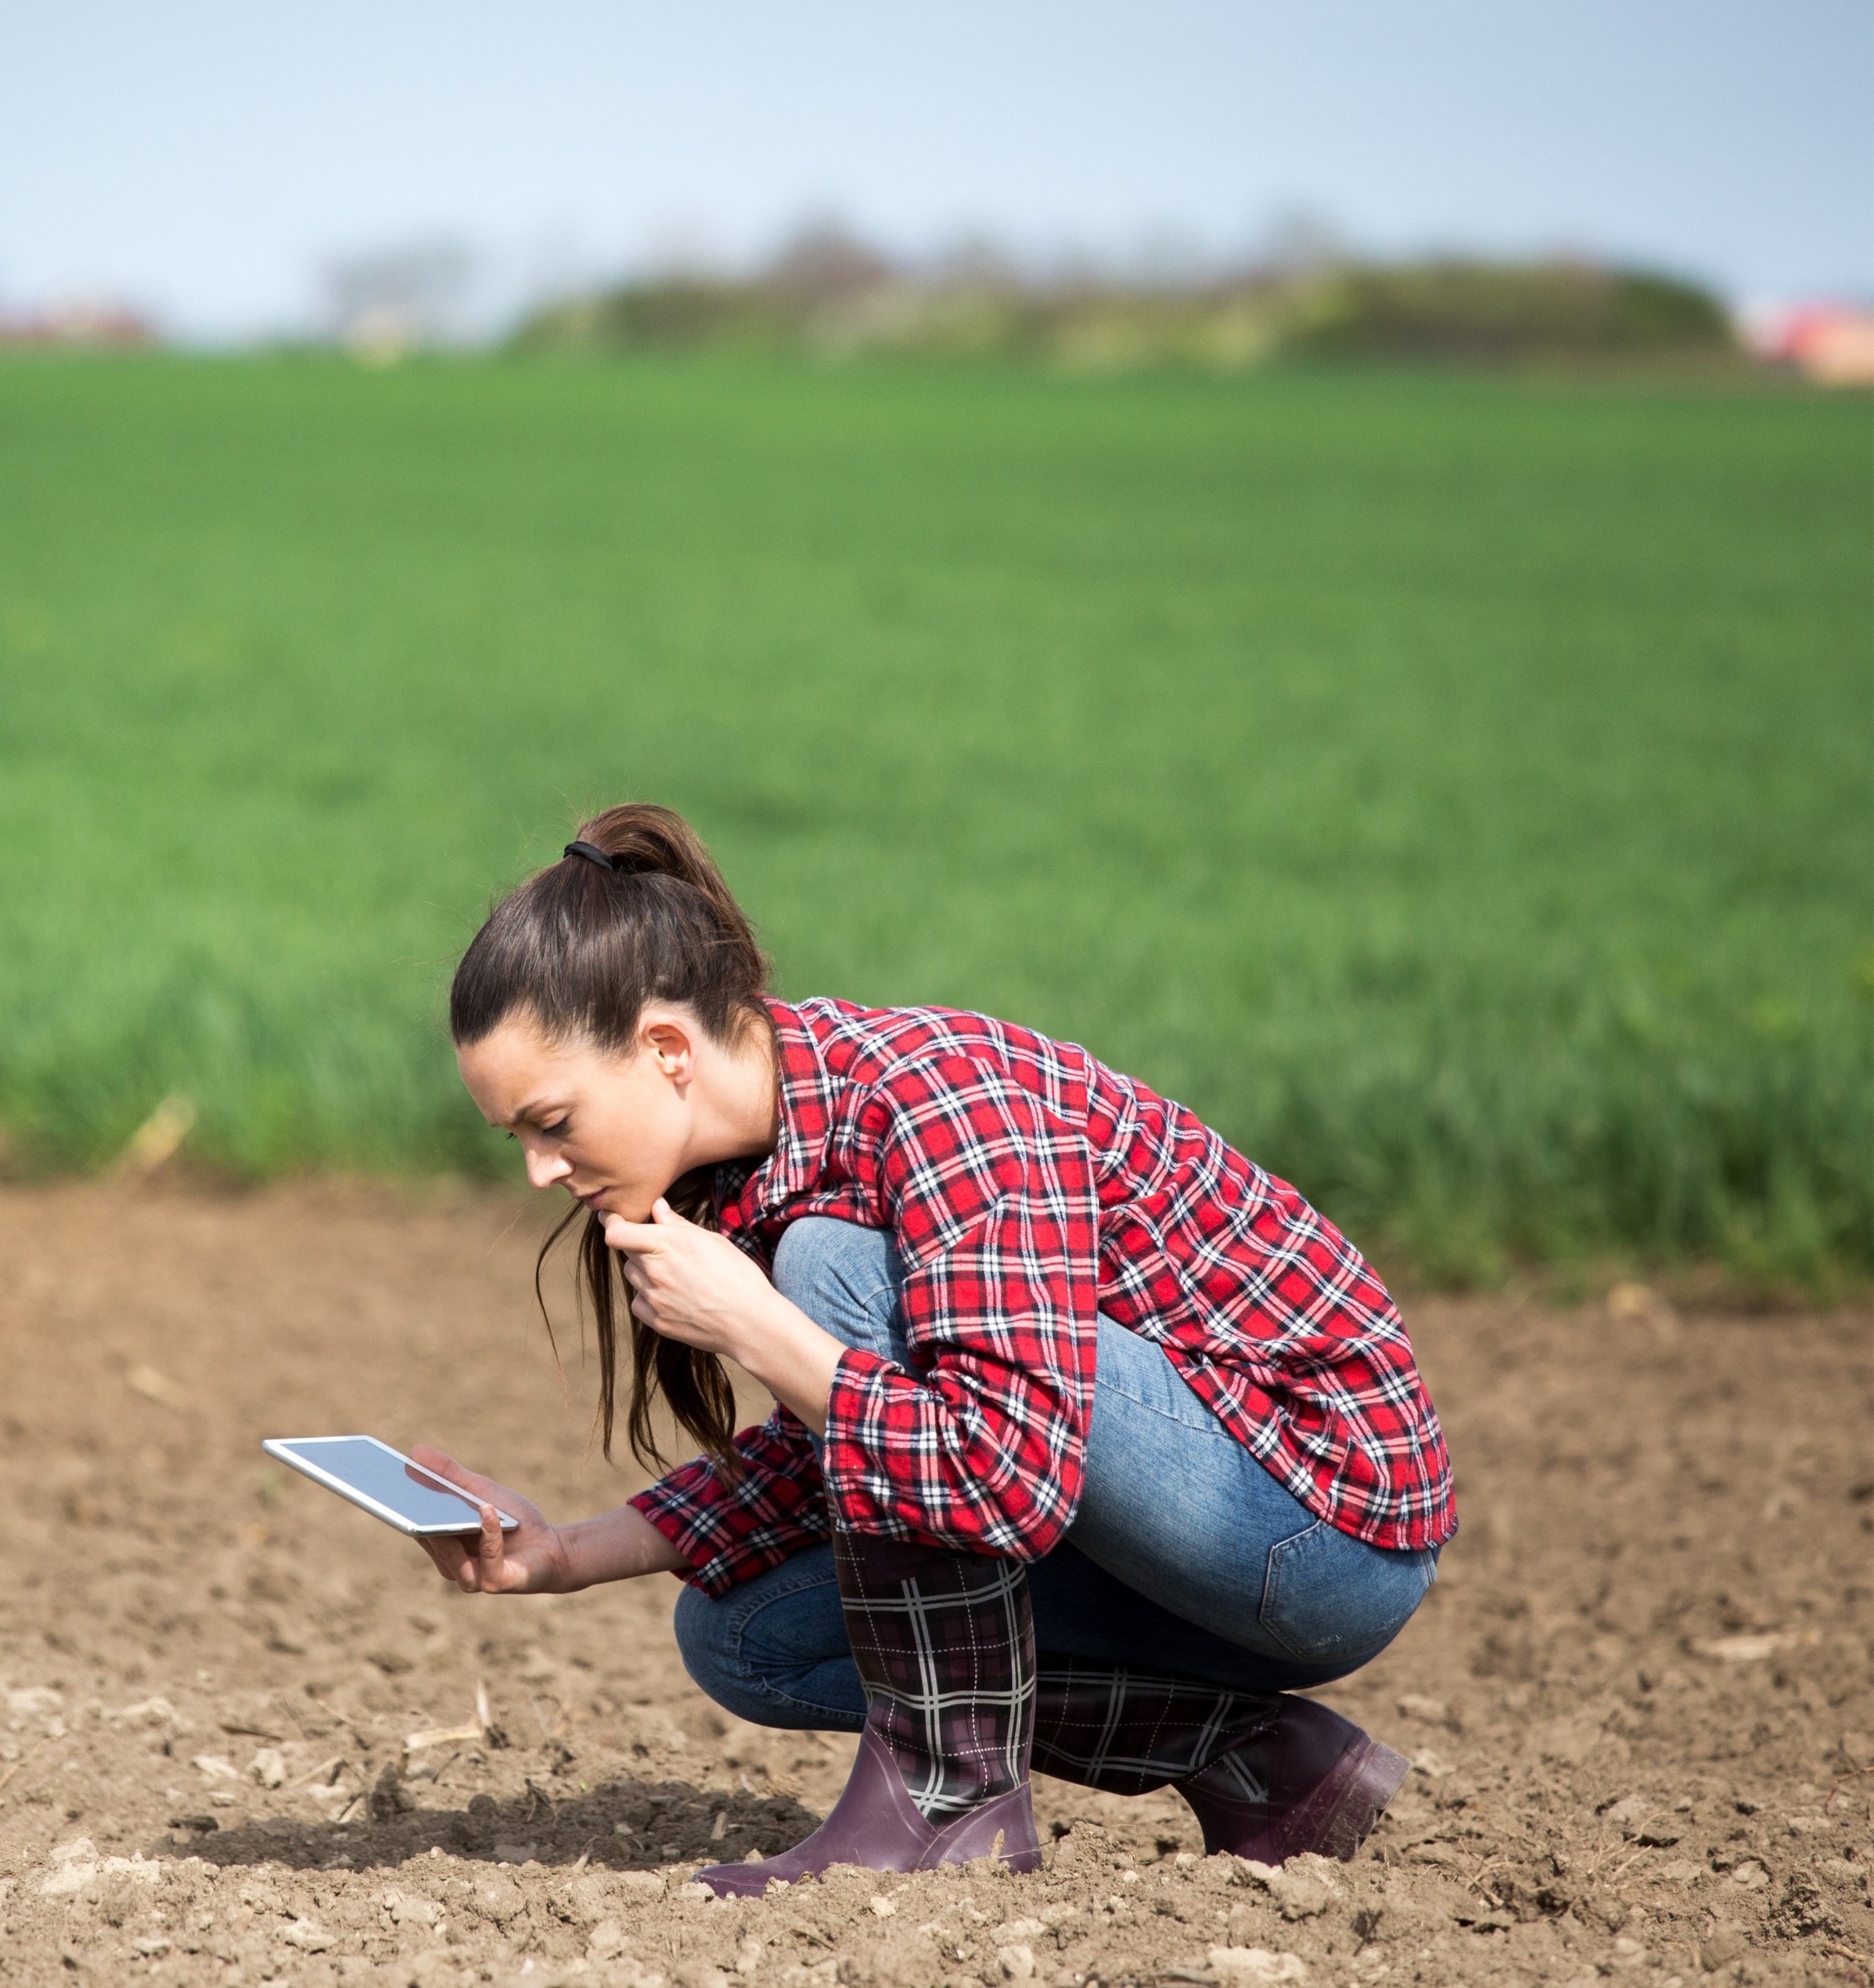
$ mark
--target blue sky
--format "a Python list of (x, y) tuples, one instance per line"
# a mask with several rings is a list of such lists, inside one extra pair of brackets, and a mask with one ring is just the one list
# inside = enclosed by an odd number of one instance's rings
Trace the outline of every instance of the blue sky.
[(883, 0), (717, 0), (654, 7), (626, 0), (62, 0), (0, 5), (0, 306), (18, 309), (84, 295), (137, 301), (186, 335), (231, 338), (311, 322), (331, 259), (423, 239), (454, 239), (483, 254), (488, 308), (525, 291), (684, 251), (737, 259), (761, 252), (805, 214), (835, 213), (888, 244), (913, 252), (984, 234), (1034, 254), (1133, 255), (1160, 236), (1216, 255), (1246, 247), (1281, 213), (1313, 212), (1366, 248), (1579, 249), (1656, 262), (1710, 280), (1740, 300), (1874, 289), (1869, 222), (1874, 11), (1862, 0), (992, 0), (908, 6)]

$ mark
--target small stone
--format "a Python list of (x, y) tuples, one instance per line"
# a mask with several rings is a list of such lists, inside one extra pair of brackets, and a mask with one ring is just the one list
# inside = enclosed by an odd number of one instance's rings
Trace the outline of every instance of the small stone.
[(101, 1861), (100, 1868), (107, 1877), (155, 1885), (161, 1874), (162, 1867), (158, 1862), (144, 1858), (140, 1851), (128, 1858), (115, 1855), (106, 1856)]
[(262, 1786), (272, 1789), (280, 1788), (286, 1780), (287, 1767), (284, 1755), (276, 1749), (264, 1748), (256, 1751), (247, 1770), (251, 1777)]
[(590, 1926), (606, 1918), (610, 1907), (612, 1887), (606, 1879), (594, 1872), (575, 1876), (565, 1888), (565, 1909), (576, 1924)]
[(589, 1938), (587, 1948), (588, 1957), (596, 1962), (604, 1963), (616, 1960), (626, 1953), (628, 1943), (625, 1933), (617, 1920), (606, 1919), (594, 1927)]
[(1215, 1946), (1208, 1949), (1208, 1966), (1230, 1982), (1254, 1984), (1300, 1982), (1305, 1979), (1307, 1968), (1299, 1955), (1288, 1952), (1279, 1952), (1257, 1947)]
[(1239, 1867), (1241, 1880), (1267, 1891), (1279, 1905), (1284, 1919), (1293, 1921), (1323, 1913), (1339, 1898), (1341, 1889), (1333, 1864), (1328, 1859), (1305, 1852), (1276, 1868), (1251, 1859), (1243, 1860)]
[(873, 1894), (868, 1901), (869, 1910), (880, 1919), (894, 1916), (897, 1907), (891, 1898), (882, 1894)]
[(502, 1926), (525, 1911), (526, 1895), (512, 1878), (501, 1874), (478, 1887), (474, 1897), (475, 1908), (483, 1917)]
[(80, 1838), (55, 1847), (48, 1855), (49, 1872), (38, 1888), (41, 1896), (68, 1896), (86, 1890), (96, 1880), (100, 1868), (95, 1847), (88, 1838)]
[(1742, 1930), (1736, 1926), (1721, 1925), (1700, 1942), (1700, 1964), (1705, 1971), (1715, 1972), (1738, 1959), (1745, 1951), (1746, 1943)]
[(1035, 1971), (1035, 1962), (1032, 1948), (1026, 1944), (1003, 1945), (998, 1949), (997, 1958), (1004, 1978), (1010, 1980), (1027, 1981), (1032, 1978)]
[(206, 1754), (193, 1757), (191, 1766), (206, 1778), (211, 1779), (239, 1779), (239, 1772), (231, 1761), (223, 1757)]
[(288, 1927), (281, 1937), (288, 1944), (308, 1953), (324, 1952), (333, 1945), (333, 1937), (308, 1919), (301, 1917)]
[(1761, 1889), (1767, 1886), (1770, 1881), (1768, 1872), (1762, 1863), (1754, 1859), (1746, 1859), (1737, 1865), (1732, 1872), (1732, 1881), (1741, 1888), (1749, 1890)]
[(174, 1706), (166, 1697), (154, 1696), (106, 1713), (112, 1721), (134, 1723), (153, 1728), (165, 1725), (179, 1727), (182, 1723)]

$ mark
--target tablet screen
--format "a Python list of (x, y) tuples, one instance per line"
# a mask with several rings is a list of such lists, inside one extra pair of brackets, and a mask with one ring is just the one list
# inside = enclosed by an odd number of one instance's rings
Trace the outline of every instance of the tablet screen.
[(278, 1451), (308, 1463), (423, 1529), (467, 1531), (480, 1529), (479, 1509), (475, 1501), (374, 1439), (361, 1435), (280, 1440)]

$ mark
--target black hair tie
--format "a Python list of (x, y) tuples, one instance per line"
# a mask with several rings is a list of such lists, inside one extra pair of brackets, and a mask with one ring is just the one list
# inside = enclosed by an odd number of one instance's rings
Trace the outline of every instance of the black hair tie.
[(583, 840), (576, 840), (565, 846), (562, 853), (563, 857), (578, 855), (609, 872), (618, 873), (619, 866), (615, 858), (595, 845)]

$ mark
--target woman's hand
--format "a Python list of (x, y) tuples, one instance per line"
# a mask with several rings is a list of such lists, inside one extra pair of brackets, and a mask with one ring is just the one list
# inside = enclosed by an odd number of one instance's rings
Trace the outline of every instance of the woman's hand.
[[(563, 1535), (531, 1502), (493, 1480), (464, 1468), (443, 1451), (419, 1445), (410, 1451), (412, 1460), (469, 1493), (480, 1505), (481, 1530), (477, 1533), (422, 1536), (418, 1542), (443, 1575), (465, 1593), (561, 1593), (574, 1585)], [(521, 1521), (516, 1531), (504, 1533), (496, 1508)]]
[(686, 1221), (660, 1196), (647, 1222), (627, 1222), (622, 1214), (605, 1217), (605, 1243), (623, 1258), (633, 1315), (666, 1338), (733, 1360), (794, 1411), (817, 1436), (827, 1434), (827, 1406), (843, 1346), (780, 1293), (730, 1240)]
[(686, 1220), (659, 1197), (649, 1223), (634, 1223), (614, 1214), (603, 1217), (606, 1245), (619, 1253), (634, 1294), (631, 1308), (635, 1317), (661, 1335), (753, 1367), (750, 1348), (785, 1304), (757, 1264), (726, 1239)]

